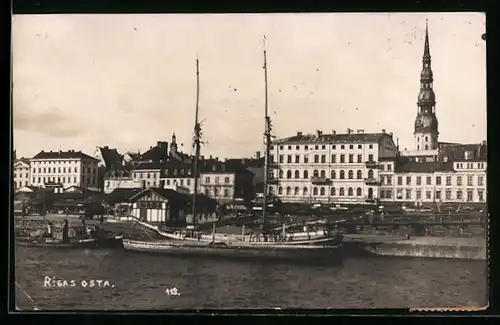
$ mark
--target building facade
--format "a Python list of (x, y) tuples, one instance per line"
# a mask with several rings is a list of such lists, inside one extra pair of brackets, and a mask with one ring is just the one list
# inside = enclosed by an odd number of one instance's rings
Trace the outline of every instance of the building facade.
[(275, 195), (283, 202), (320, 203), (369, 203), (374, 201), (378, 198), (379, 176), (379, 159), (396, 157), (397, 148), (393, 140), (392, 134), (387, 134), (384, 129), (381, 133), (365, 133), (363, 129), (356, 131), (348, 129), (346, 134), (338, 134), (334, 131), (330, 134), (323, 134), (321, 130), (313, 134), (303, 135), (300, 131), (294, 136), (274, 141), (271, 147), (269, 185), (269, 193)]
[(30, 159), (31, 175), (32, 186), (43, 187), (50, 186), (55, 184), (60, 185), (64, 188), (75, 186), (86, 188), (98, 188), (98, 160), (80, 151), (69, 150), (71, 151), (42, 151)]
[(31, 174), (30, 161), (27, 159), (22, 158), (14, 162), (14, 166), (13, 177), (14, 178), (13, 185), (14, 189), (18, 189), (32, 185), (30, 183), (31, 179), (30, 174)]

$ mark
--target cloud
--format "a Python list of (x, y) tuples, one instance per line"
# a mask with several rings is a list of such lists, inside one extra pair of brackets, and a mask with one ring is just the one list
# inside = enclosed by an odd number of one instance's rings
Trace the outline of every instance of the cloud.
[(41, 112), (30, 109), (20, 109), (14, 111), (13, 117), (14, 133), (17, 131), (25, 131), (42, 135), (47, 137), (56, 138), (64, 138), (75, 137), (84, 135), (89, 131), (85, 127), (81, 120), (76, 120), (68, 116), (68, 114), (56, 109), (53, 109), (49, 112)]

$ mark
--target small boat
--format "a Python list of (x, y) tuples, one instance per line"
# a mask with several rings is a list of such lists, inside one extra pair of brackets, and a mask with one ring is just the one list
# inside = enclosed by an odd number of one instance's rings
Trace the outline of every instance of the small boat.
[(110, 237), (93, 238), (75, 239), (70, 239), (66, 241), (50, 238), (41, 239), (29, 238), (16, 238), (16, 245), (27, 247), (61, 248), (119, 248), (123, 247), (123, 236), (112, 236)]

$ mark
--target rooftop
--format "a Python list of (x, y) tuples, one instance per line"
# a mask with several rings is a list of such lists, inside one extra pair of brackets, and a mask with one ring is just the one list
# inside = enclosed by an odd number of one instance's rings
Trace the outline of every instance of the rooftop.
[(103, 146), (105, 147), (97, 147), (100, 151), (106, 167), (109, 167), (115, 165), (121, 164), (122, 160), (122, 157), (115, 148), (112, 149), (107, 146)]
[(42, 150), (36, 155), (31, 159), (36, 160), (42, 160), (65, 159), (78, 159), (87, 160), (98, 161), (97, 159), (80, 151), (71, 150), (67, 151), (44, 151)]
[(316, 134), (303, 134), (299, 131), (295, 136), (273, 140), (273, 144), (323, 144), (321, 143), (333, 144), (340, 143), (338, 144), (349, 143), (378, 143), (383, 136), (392, 137), (392, 134), (385, 133), (385, 129), (382, 133), (366, 133), (362, 130), (358, 130), (358, 132), (354, 132), (354, 130), (348, 130), (348, 133), (342, 134), (333, 133), (331, 134), (324, 134), (320, 131), (317, 131)]
[(457, 161), (469, 161), (473, 160), (486, 161), (487, 159), (487, 144), (485, 140), (481, 143), (475, 144), (465, 144), (455, 143), (439, 142), (439, 154), (440, 160)]

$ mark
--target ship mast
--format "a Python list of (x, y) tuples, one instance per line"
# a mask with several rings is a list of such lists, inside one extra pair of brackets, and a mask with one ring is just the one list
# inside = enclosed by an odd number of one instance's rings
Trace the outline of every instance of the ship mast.
[(194, 132), (193, 145), (195, 149), (194, 170), (193, 169), (194, 179), (194, 186), (192, 206), (193, 219), (192, 220), (193, 225), (197, 225), (196, 214), (196, 198), (198, 187), (198, 166), (200, 153), (201, 133), (201, 125), (198, 120), (199, 106), (199, 92), (200, 88), (199, 83), (199, 61), (197, 56), (196, 61), (196, 98), (195, 119)]
[(269, 159), (271, 140), (272, 136), (271, 133), (272, 129), (270, 117), (268, 115), (268, 91), (267, 68), (267, 59), (266, 48), (265, 44), (266, 38), (264, 34), (263, 43), (263, 53), (264, 63), (263, 67), (264, 71), (265, 101), (265, 114), (264, 118), (265, 122), (264, 141), (265, 148), (264, 163), (263, 196), (263, 205), (262, 209), (263, 217), (263, 229), (265, 234), (267, 228), (267, 219), (268, 197), (268, 188), (269, 166)]

